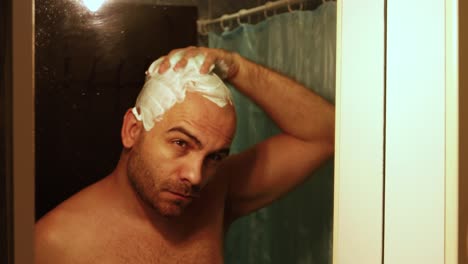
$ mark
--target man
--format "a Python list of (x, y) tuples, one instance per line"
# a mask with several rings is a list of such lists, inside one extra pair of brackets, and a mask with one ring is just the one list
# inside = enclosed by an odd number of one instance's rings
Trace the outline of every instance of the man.
[[(149, 67), (147, 80), (135, 107), (125, 114), (121, 133), (124, 149), (116, 169), (107, 177), (76, 194), (53, 210), (36, 224), (36, 263), (223, 263), (223, 236), (232, 221), (267, 205), (305, 180), (306, 176), (334, 154), (334, 107), (293, 80), (251, 62), (235, 53), (214, 49), (190, 47), (182, 50), (175, 50)], [(243, 153), (227, 156), (235, 131), (236, 116), (227, 91), (212, 71), (214, 64), (218, 73), (265, 110), (283, 132), (258, 144)]]

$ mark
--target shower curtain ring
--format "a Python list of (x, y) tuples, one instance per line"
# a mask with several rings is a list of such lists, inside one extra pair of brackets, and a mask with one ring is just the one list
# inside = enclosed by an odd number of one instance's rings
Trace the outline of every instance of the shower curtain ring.
[[(223, 31), (229, 31), (232, 27), (232, 25), (233, 23), (231, 18), (229, 18), (229, 15), (223, 15), (221, 18), (220, 24)], [(230, 22), (228, 26), (224, 26), (224, 20), (229, 20)]]
[(264, 4), (265, 7), (264, 12), (264, 16), (266, 20), (268, 17), (268, 16), (267, 12), (270, 7), (271, 7), (272, 3), (269, 1)]
[(222, 17), (221, 15), (220, 25), (223, 31), (225, 31), (229, 29), (225, 27), (224, 24), (224, 20), (226, 19), (227, 15), (223, 15)]
[(197, 28), (199, 33), (204, 36), (207, 35), (206, 27), (206, 23), (205, 23), (202, 21), (197, 21)]
[(237, 17), (237, 22), (239, 26), (242, 24), (241, 20), (241, 16), (244, 16), (246, 11), (245, 9), (242, 9), (238, 12)]
[(200, 27), (201, 34), (206, 36), (207, 34), (208, 36), (208, 31), (206, 27), (208, 26), (206, 25), (208, 24), (204, 23), (202, 24), (201, 25), (201, 29)]
[[(288, 2), (288, 10), (289, 12), (293, 12), (294, 11), (291, 7), (290, 0), (286, 1)], [(299, 6), (299, 9), (297, 10), (303, 10), (303, 2), (301, 2)], [(326, 0), (321, 0), (324, 1)]]

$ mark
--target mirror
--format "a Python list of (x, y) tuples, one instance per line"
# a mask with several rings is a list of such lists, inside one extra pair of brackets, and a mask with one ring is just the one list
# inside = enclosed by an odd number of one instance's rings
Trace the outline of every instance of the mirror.
[[(199, 44), (234, 50), (249, 58), (315, 87), (317, 92), (329, 101), (334, 103), (334, 89), (323, 87), (334, 87), (334, 43), (324, 42), (306, 46), (302, 52), (300, 43), (306, 38), (316, 39), (324, 35), (335, 36), (336, 22), (324, 27), (317, 11), (324, 13), (322, 1), (307, 1), (301, 6), (297, 4), (290, 8), (313, 12), (307, 16), (295, 15), (292, 21), (304, 27), (302, 32), (294, 26), (288, 30), (288, 24), (281, 24), (289, 10), (286, 6), (240, 19), (208, 25), (203, 29), (212, 32), (208, 36), (197, 33), (197, 18), (212, 18), (265, 4), (266, 1), (253, 0), (233, 1), (161, 1), (153, 0), (123, 1), (36, 0), (36, 11), (36, 220), (41, 217), (64, 200), (110, 173), (116, 165), (122, 149), (120, 134), (123, 116), (126, 110), (134, 105), (135, 99), (143, 84), (145, 71), (153, 60), (176, 48)], [(235, 222), (227, 234), (224, 253), (226, 263), (331, 263), (332, 253), (333, 191), (333, 160), (330, 160), (304, 184), (272, 205)], [(276, 133), (277, 129), (266, 119), (261, 111), (238, 94), (234, 94), (236, 100), (244, 103), (253, 112), (261, 115), (255, 137), (264, 137)], [(273, 44), (271, 39), (266, 40), (258, 28), (268, 27), (265, 20), (281, 25), (286, 35), (273, 37), (281, 44)], [(257, 53), (250, 53), (243, 38), (233, 40), (236, 32), (251, 32), (256, 32), (251, 35), (250, 43), (255, 45)], [(246, 134), (240, 131), (234, 151), (241, 151), (250, 143)], [(327, 46), (327, 51), (314, 56), (310, 52), (318, 49)], [(240, 121), (239, 125), (249, 131), (251, 125)], [(316, 23), (320, 30), (310, 30), (310, 23)], [(332, 21), (336, 19), (336, 12), (334, 16), (323, 18)], [(249, 21), (259, 27), (255, 28), (246, 25)], [(313, 66), (316, 61), (324, 67)], [(306, 64), (311, 68), (303, 68), (301, 64)]]
[(120, 129), (124, 112), (134, 104), (136, 97), (144, 82), (144, 73), (154, 59), (166, 54), (175, 47), (182, 47), (196, 44), (196, 26), (197, 11), (195, 6), (162, 6), (143, 1), (117, 1), (105, 4), (96, 12), (91, 11), (79, 1), (63, 1), (37, 0), (36, 5), (36, 178), (36, 218), (38, 219), (66, 198), (108, 174), (112, 171), (118, 160), (122, 147), (120, 141)]

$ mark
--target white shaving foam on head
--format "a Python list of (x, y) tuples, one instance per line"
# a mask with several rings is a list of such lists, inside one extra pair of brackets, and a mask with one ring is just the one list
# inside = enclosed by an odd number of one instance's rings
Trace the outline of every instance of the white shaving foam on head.
[(213, 72), (214, 64), (210, 69), (209, 73), (205, 74), (200, 74), (200, 69), (205, 59), (204, 55), (200, 54), (195, 57), (189, 59), (185, 68), (174, 71), (173, 66), (184, 56), (182, 51), (175, 54), (169, 59), (171, 66), (165, 73), (159, 75), (158, 70), (163, 58), (160, 58), (151, 64), (147, 72), (147, 76), (146, 81), (136, 101), (136, 104), (132, 111), (136, 118), (142, 122), (146, 131), (151, 130), (155, 122), (162, 120), (164, 113), (177, 103), (184, 101), (187, 92), (196, 92), (220, 107), (223, 107), (228, 104), (232, 105), (231, 93), (225, 83)]

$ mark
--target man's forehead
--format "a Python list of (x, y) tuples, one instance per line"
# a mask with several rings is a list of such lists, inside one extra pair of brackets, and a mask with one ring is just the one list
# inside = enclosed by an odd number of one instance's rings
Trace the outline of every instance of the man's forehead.
[(206, 125), (198, 122), (187, 122), (183, 120), (180, 120), (176, 122), (167, 121), (167, 125), (164, 129), (164, 133), (168, 135), (173, 135), (177, 137), (182, 137), (183, 139), (192, 141), (196, 145), (201, 148), (205, 148), (207, 146), (214, 146), (218, 149), (229, 149), (230, 146), (233, 140), (234, 133), (234, 129), (230, 129), (226, 126)]
[(203, 114), (203, 117), (209, 119), (214, 116), (219, 114), (224, 115), (235, 115), (235, 111), (232, 105), (228, 104), (224, 106), (219, 106), (208, 99), (202, 94), (194, 92), (187, 92), (185, 99), (181, 102), (177, 103), (171, 108), (167, 112), (168, 116), (172, 114), (182, 114), (190, 116), (195, 116), (198, 114)]
[(169, 109), (163, 117), (162, 122), (165, 122), (169, 129), (175, 127), (181, 127), (197, 134), (206, 132), (208, 133), (212, 132), (223, 136), (225, 140), (231, 142), (234, 135), (236, 124), (236, 117), (234, 108), (231, 106), (220, 107), (199, 95), (200, 94), (194, 94), (186, 97), (183, 102), (176, 104), (173, 108)]

